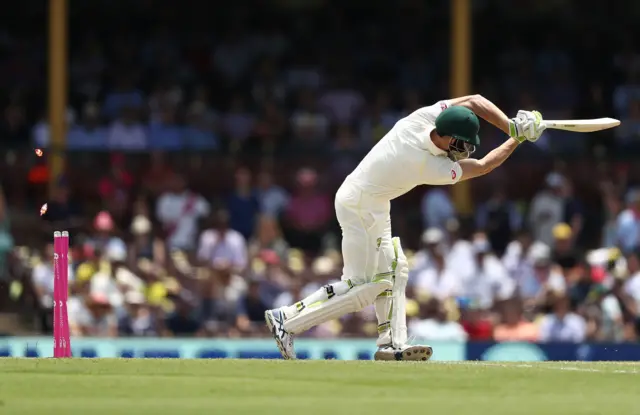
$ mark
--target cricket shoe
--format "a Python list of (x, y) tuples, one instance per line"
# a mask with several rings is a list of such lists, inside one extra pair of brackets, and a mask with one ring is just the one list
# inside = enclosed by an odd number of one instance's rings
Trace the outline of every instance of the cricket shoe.
[(280, 309), (275, 309), (265, 311), (265, 321), (274, 339), (283, 358), (287, 360), (294, 359), (296, 358), (293, 343), (293, 336), (286, 331), (284, 327), (284, 323), (286, 319), (284, 312)]
[(424, 345), (408, 345), (397, 349), (390, 346), (383, 346), (379, 347), (374, 356), (374, 360), (379, 361), (427, 361), (432, 357), (433, 353), (432, 347)]

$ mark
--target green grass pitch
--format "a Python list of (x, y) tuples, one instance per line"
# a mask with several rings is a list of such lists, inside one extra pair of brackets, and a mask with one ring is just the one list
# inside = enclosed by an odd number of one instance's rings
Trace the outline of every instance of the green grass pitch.
[(203, 360), (139, 359), (16, 359), (0, 359), (0, 415), (22, 414), (87, 415), (111, 414), (258, 414), (301, 415), (324, 414), (374, 415), (417, 414), (483, 414), (498, 415), (531, 414), (550, 415), (640, 414), (640, 363), (492, 363), (486, 362), (430, 363), (345, 361)]

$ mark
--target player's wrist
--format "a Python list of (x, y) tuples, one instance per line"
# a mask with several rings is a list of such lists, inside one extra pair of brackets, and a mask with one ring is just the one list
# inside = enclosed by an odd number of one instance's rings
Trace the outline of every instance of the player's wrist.
[(510, 119), (509, 122), (509, 136), (515, 140), (519, 143), (523, 143), (527, 139), (524, 137), (519, 135), (517, 126), (516, 121), (516, 119)]

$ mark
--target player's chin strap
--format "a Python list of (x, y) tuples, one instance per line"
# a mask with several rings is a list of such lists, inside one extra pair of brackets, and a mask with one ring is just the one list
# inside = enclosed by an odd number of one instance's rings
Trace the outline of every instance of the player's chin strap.
[(406, 295), (405, 293), (408, 280), (409, 271), (407, 259), (403, 251), (398, 237), (394, 237), (392, 241), (395, 257), (392, 264), (393, 276), (393, 288), (385, 291), (379, 295), (375, 302), (375, 307), (379, 325), (378, 330), (379, 336), (377, 342), (377, 346), (386, 346), (390, 345), (396, 348), (402, 348), (407, 342), (406, 305)]

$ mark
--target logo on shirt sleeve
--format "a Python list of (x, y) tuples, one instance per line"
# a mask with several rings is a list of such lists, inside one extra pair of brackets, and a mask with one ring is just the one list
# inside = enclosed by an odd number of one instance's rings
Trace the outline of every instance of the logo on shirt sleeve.
[(453, 181), (454, 180), (456, 179), (457, 175), (456, 171), (452, 169), (451, 172), (451, 176)]
[(448, 108), (446, 102), (442, 101), (440, 103), (441, 110), (443, 111), (447, 109)]

